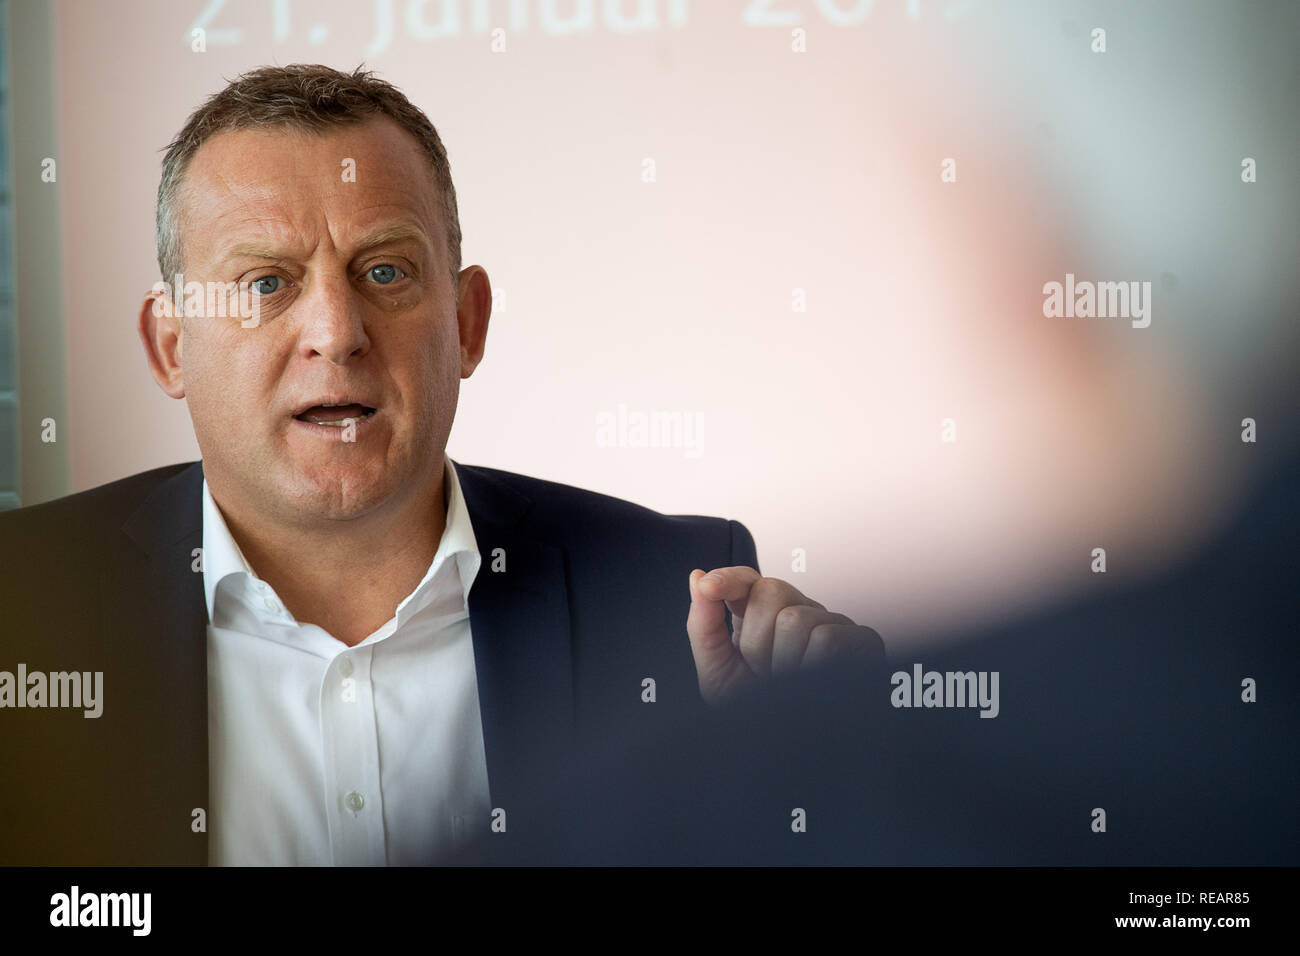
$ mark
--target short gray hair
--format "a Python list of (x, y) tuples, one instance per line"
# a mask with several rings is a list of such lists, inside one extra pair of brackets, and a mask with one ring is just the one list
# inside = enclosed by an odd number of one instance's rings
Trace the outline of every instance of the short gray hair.
[(243, 74), (208, 99), (192, 113), (175, 139), (166, 148), (157, 198), (156, 235), (158, 264), (164, 281), (169, 282), (182, 270), (181, 240), (176, 213), (178, 192), (190, 161), (203, 143), (219, 132), (243, 129), (277, 127), (318, 132), (359, 123), (377, 114), (387, 116), (414, 137), (430, 163), (441, 200), (453, 289), (461, 269), (461, 237), (456, 198), (447, 155), (436, 129), (425, 114), (392, 85), (359, 68), (349, 74), (321, 65), (296, 64), (279, 67), (265, 67)]

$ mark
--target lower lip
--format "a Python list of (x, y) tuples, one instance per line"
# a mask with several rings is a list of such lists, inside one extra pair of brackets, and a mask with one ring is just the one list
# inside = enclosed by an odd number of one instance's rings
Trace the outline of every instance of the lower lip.
[[(323, 425), (305, 421), (297, 418), (291, 418), (291, 423), (298, 429), (317, 436), (327, 441), (349, 444), (356, 442), (343, 442), (344, 435), (349, 431), (346, 426)], [(361, 440), (362, 436), (369, 431), (381, 413), (378, 409), (372, 414), (366, 417), (357, 419), (354, 424), (354, 429), (357, 443)]]

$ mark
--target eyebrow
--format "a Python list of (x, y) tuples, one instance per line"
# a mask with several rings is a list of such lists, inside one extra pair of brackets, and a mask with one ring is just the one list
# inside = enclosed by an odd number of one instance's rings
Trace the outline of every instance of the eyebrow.
[(366, 237), (358, 244), (357, 253), (365, 252), (378, 247), (406, 242), (413, 242), (432, 251), (432, 245), (427, 234), (423, 228), (409, 223), (399, 223), (384, 228)]
[[(363, 238), (358, 245), (355, 254), (358, 255), (382, 246), (410, 242), (420, 245), (427, 251), (432, 251), (431, 243), (424, 229), (411, 223), (398, 223), (383, 228)], [(219, 261), (224, 262), (240, 258), (255, 258), (271, 260), (280, 260), (288, 258), (273, 246), (257, 241), (239, 242), (224, 252)]]

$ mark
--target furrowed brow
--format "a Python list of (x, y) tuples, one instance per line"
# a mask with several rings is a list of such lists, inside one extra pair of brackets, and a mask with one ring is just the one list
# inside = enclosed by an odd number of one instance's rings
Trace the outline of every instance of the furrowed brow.
[(285, 257), (281, 251), (266, 245), (255, 243), (240, 243), (223, 251), (219, 261), (226, 262), (237, 259), (249, 258), (273, 260), (281, 260)]
[[(379, 247), (404, 243), (413, 243), (420, 246), (424, 252), (432, 253), (432, 245), (425, 231), (416, 225), (405, 223), (400, 223), (379, 230), (365, 237), (358, 243), (356, 254), (358, 255)], [(240, 259), (256, 259), (279, 261), (288, 258), (284, 250), (257, 240), (237, 243), (222, 252), (219, 262), (226, 263)]]
[(360, 254), (382, 246), (406, 243), (413, 243), (420, 246), (425, 252), (431, 252), (432, 248), (429, 238), (423, 228), (407, 223), (400, 223), (382, 229), (363, 238), (358, 244), (356, 252)]

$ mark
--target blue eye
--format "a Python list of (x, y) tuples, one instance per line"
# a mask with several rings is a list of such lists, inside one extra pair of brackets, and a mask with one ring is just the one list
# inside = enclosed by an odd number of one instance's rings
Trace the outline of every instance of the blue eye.
[[(254, 291), (260, 295), (267, 295), (272, 294), (279, 290), (280, 277), (272, 275), (268, 275), (252, 281), (251, 285)], [(263, 284), (269, 283), (273, 284), (268, 288)]]
[(367, 273), (377, 284), (390, 284), (400, 278), (404, 275), (397, 267), (389, 264), (382, 264), (371, 268)]

